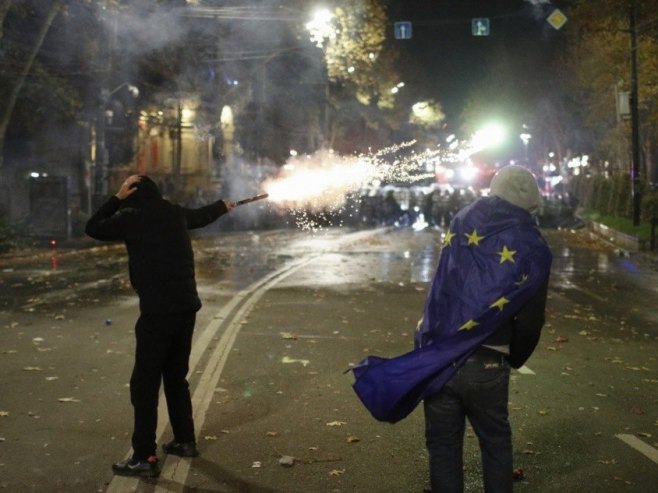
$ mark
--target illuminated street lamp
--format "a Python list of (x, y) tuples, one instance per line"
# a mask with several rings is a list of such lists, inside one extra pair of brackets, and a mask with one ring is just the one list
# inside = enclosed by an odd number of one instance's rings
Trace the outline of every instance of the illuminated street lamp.
[(333, 25), (334, 14), (328, 9), (324, 8), (316, 11), (310, 21), (306, 23), (305, 27), (310, 33), (311, 40), (317, 47), (322, 48), (325, 41), (335, 34), (335, 29)]
[(471, 145), (476, 149), (481, 150), (498, 146), (503, 142), (506, 136), (506, 129), (501, 125), (494, 122), (483, 127), (476, 132), (471, 139)]
[(528, 164), (528, 148), (529, 142), (532, 137), (531, 133), (525, 132), (521, 133), (519, 137), (522, 141), (524, 145), (525, 157), (526, 164)]

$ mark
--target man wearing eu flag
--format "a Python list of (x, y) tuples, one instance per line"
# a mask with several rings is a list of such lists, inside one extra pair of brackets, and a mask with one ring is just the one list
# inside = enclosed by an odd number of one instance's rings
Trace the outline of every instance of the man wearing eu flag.
[(486, 493), (512, 492), (513, 477), (511, 431), (508, 419), (508, 392), (510, 367), (517, 368), (524, 364), (536, 347), (544, 321), (544, 315), (552, 256), (532, 217), (540, 205), (541, 196), (534, 176), (522, 166), (508, 166), (498, 171), (491, 182), (490, 196), (481, 198), (457, 213), (445, 235), (438, 266), (415, 337), (415, 349), (404, 355), (389, 359), (370, 356), (354, 368), (356, 393), (375, 418), (394, 423), (405, 417), (424, 399), (427, 443), (430, 460), (432, 493), (463, 492), (463, 435), (467, 416), (479, 440), (482, 458), (484, 484)]

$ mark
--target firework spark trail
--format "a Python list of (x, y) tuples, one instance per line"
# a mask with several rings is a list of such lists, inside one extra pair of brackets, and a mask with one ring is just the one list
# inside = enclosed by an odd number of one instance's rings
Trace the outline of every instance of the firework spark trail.
[(279, 176), (266, 182), (263, 187), (268, 194), (271, 202), (289, 210), (300, 228), (316, 231), (321, 227), (320, 223), (332, 222), (331, 219), (342, 214), (350, 196), (369, 186), (384, 182), (411, 183), (424, 179), (434, 177), (434, 173), (424, 172), (426, 162), (440, 160), (440, 151), (411, 152), (407, 155), (401, 155), (403, 151), (411, 147), (414, 143), (410, 142), (388, 147), (367, 155), (348, 157), (338, 156), (328, 151), (321, 151), (312, 156), (295, 158), (289, 161)]

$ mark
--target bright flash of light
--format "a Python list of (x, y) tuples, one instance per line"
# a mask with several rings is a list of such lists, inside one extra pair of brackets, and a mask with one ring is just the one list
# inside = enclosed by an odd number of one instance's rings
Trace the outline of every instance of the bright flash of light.
[(464, 160), (470, 156), (480, 151), (498, 146), (504, 141), (507, 135), (506, 129), (501, 124), (493, 123), (483, 127), (474, 134), (466, 146), (461, 150), (461, 158)]
[(478, 172), (478, 168), (470, 164), (460, 168), (459, 173), (462, 179), (467, 182), (471, 182), (476, 176)]
[(404, 151), (414, 143), (412, 142), (389, 147), (368, 155), (345, 157), (336, 155), (329, 151), (321, 151), (312, 156), (296, 156), (283, 166), (280, 175), (263, 183), (263, 188), (269, 195), (269, 201), (291, 212), (300, 228), (314, 231), (320, 228), (320, 223), (331, 222), (329, 216), (335, 217), (351, 213), (348, 209), (354, 206), (353, 198), (360, 192), (381, 182), (412, 182), (434, 177), (434, 173), (427, 173), (424, 168), (427, 160), (434, 158), (437, 151), (417, 153)]
[(327, 9), (320, 9), (314, 13), (313, 17), (310, 21), (306, 23), (305, 27), (309, 31), (311, 40), (317, 47), (321, 48), (326, 40), (335, 35), (335, 29), (333, 25), (333, 21), (334, 15)]

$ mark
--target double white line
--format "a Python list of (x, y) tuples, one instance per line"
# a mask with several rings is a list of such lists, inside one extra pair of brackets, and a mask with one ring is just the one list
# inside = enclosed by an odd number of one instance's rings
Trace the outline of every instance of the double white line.
[[(320, 255), (316, 254), (290, 263), (257, 281), (235, 295), (215, 316), (196, 339), (190, 355), (190, 373), (194, 372), (212, 340), (224, 329), (223, 333), (208, 362), (201, 376), (192, 396), (196, 432), (202, 429), (215, 389), (244, 319), (266, 292), (279, 282), (297, 271)], [(171, 487), (174, 486), (182, 491), (190, 468), (190, 461), (174, 456), (166, 456), (160, 476), (167, 479), (168, 487), (156, 486), (155, 493), (172, 491)], [(140, 478), (114, 476), (107, 489), (107, 493), (123, 493), (136, 491)], [(156, 442), (160, 442), (168, 423), (165, 399), (161, 398), (158, 411), (160, 417), (156, 435)], [(132, 452), (128, 451), (127, 456)]]
[[(213, 319), (203, 330), (194, 343), (189, 360), (190, 373), (194, 373), (202, 356), (213, 339), (224, 329), (223, 333), (205, 367), (192, 396), (196, 432), (202, 429), (215, 389), (244, 319), (265, 293), (275, 285), (333, 248), (339, 248), (347, 244), (380, 234), (387, 229), (377, 229), (348, 234), (328, 241), (323, 247), (317, 248), (317, 252), (286, 264), (279, 269), (257, 281), (238, 293), (215, 315)], [(164, 461), (160, 477), (165, 479), (166, 487), (158, 485), (153, 492), (158, 493), (176, 491), (183, 491), (190, 467), (190, 461), (170, 455)], [(107, 489), (106, 493), (124, 493), (137, 491), (140, 478), (114, 476)], [(167, 412), (165, 400), (161, 397), (158, 410), (159, 422), (156, 432), (156, 442), (161, 442), (165, 430), (168, 425)], [(133, 452), (129, 450), (126, 456)]]

